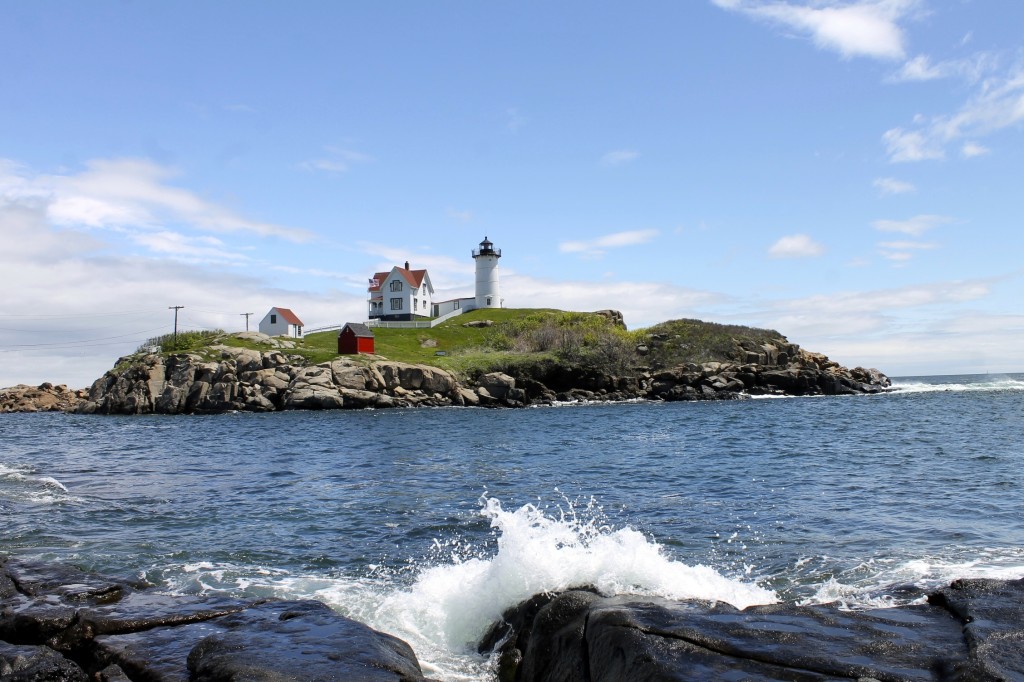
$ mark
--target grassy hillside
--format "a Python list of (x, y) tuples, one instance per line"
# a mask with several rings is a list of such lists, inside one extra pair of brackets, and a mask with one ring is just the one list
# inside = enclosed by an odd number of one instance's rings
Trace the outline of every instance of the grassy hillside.
[[(437, 366), (463, 376), (557, 361), (595, 369), (615, 375), (626, 375), (639, 366), (668, 367), (684, 363), (728, 359), (735, 348), (734, 339), (745, 338), (761, 343), (782, 336), (775, 331), (689, 320), (674, 320), (640, 330), (626, 331), (603, 315), (543, 309), (490, 309), (472, 311), (451, 319), (434, 328), (414, 329), (374, 329), (376, 354), (396, 361)], [(304, 356), (312, 364), (337, 358), (337, 330), (308, 335), (285, 353)], [(201, 353), (213, 343), (264, 350), (268, 348), (224, 333), (204, 333), (179, 339), (178, 349)], [(466, 327), (466, 323), (489, 320), (493, 323), (486, 327)], [(174, 350), (166, 345), (161, 349), (167, 353)], [(638, 346), (647, 348), (643, 354), (637, 352)]]

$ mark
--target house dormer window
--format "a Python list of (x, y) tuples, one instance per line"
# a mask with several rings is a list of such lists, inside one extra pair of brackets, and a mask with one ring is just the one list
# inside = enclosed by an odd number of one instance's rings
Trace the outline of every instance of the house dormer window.
[(390, 284), (390, 291), (395, 292), (399, 292), (403, 290), (403, 286), (402, 282), (397, 280), (393, 280)]

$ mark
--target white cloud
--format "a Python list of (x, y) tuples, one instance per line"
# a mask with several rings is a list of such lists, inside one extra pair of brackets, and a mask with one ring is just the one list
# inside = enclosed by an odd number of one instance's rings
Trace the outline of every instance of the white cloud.
[(324, 148), (328, 155), (304, 161), (299, 164), (300, 168), (311, 171), (319, 171), (333, 173), (345, 173), (351, 170), (354, 165), (374, 162), (373, 157), (354, 150), (332, 146), (328, 146)]
[(899, 180), (895, 178), (888, 177), (886, 178), (878, 178), (874, 180), (873, 185), (879, 190), (880, 194), (884, 196), (908, 193), (916, 191), (916, 187), (911, 183)]
[[(910, 162), (945, 158), (945, 148), (952, 143), (962, 139), (983, 137), (1024, 122), (1024, 66), (1019, 65), (1005, 76), (988, 78), (982, 81), (973, 96), (953, 115), (914, 118), (919, 128), (911, 130), (898, 127), (884, 132), (883, 139), (891, 162)], [(982, 149), (976, 142), (967, 142), (971, 149)]]
[(824, 253), (824, 247), (805, 234), (796, 234), (782, 237), (770, 247), (768, 252), (771, 258), (796, 258), (817, 257)]
[(989, 154), (991, 150), (974, 142), (969, 141), (962, 146), (961, 151), (962, 156), (966, 158), (972, 158)]
[(996, 68), (999, 61), (995, 55), (985, 52), (979, 52), (968, 58), (942, 61), (933, 63), (928, 55), (919, 55), (905, 62), (898, 72), (892, 75), (888, 80), (896, 83), (903, 82), (926, 81), (948, 78), (961, 78), (970, 83), (976, 83), (987, 73)]
[(651, 229), (624, 231), (607, 235), (588, 241), (572, 241), (564, 242), (559, 245), (559, 250), (564, 253), (579, 253), (586, 257), (597, 257), (603, 255), (607, 249), (631, 246), (649, 242), (659, 235), (658, 230)]
[(880, 242), (878, 245), (880, 256), (898, 265), (904, 265), (913, 258), (914, 252), (922, 250), (931, 250), (939, 247), (938, 243), (930, 242), (896, 241), (894, 242)]
[(330, 292), (309, 293), (274, 289), (257, 277), (245, 275), (238, 268), (209, 267), (181, 260), (182, 252), (197, 251), (204, 261), (211, 255), (201, 250), (221, 248), (213, 237), (186, 237), (169, 232), (149, 233), (168, 257), (138, 257), (119, 252), (114, 244), (101, 239), (109, 232), (83, 232), (54, 224), (44, 199), (7, 199), (0, 201), (0, 269), (8, 282), (19, 282), (16, 295), (5, 298), (0, 315), (0, 386), (47, 381), (85, 387), (112, 367), (117, 357), (134, 351), (146, 339), (172, 331), (173, 313), (167, 306), (184, 305), (179, 320), (181, 328), (243, 330), (243, 311), (261, 315), (272, 305), (286, 305), (296, 311), (309, 326), (331, 323), (343, 318), (361, 319), (365, 306), (364, 296)]
[(744, 14), (809, 36), (819, 48), (837, 52), (846, 58), (862, 56), (879, 59), (898, 59), (904, 56), (904, 35), (899, 23), (913, 13), (919, 4), (918, 0), (860, 0), (852, 2), (839, 2), (835, 0), (818, 0), (802, 3), (759, 0), (711, 0), (719, 7)]
[(512, 274), (502, 274), (502, 296), (507, 307), (544, 307), (562, 310), (587, 311), (614, 309), (622, 312), (626, 323), (631, 329), (650, 325), (672, 318), (692, 317), (709, 316), (708, 309), (713, 306), (726, 305), (730, 299), (720, 294), (691, 289), (657, 281), (603, 281), (599, 287), (588, 281), (563, 281)]
[(875, 229), (885, 232), (896, 232), (918, 237), (940, 225), (952, 223), (954, 219), (946, 216), (934, 215), (919, 215), (906, 220), (891, 220), (885, 219), (874, 221), (872, 224)]
[(611, 167), (617, 166), (633, 162), (639, 157), (639, 153), (633, 150), (625, 149), (611, 151), (602, 156), (600, 161), (601, 165)]
[(886, 146), (890, 162), (913, 162), (927, 160), (943, 159), (945, 155), (942, 145), (926, 132), (918, 131), (908, 131), (901, 128), (893, 128), (883, 133), (883, 141)]
[(932, 242), (895, 241), (897, 242), (879, 242), (878, 246), (883, 249), (896, 250), (929, 250), (938, 248), (939, 244)]
[(192, 237), (176, 232), (163, 230), (156, 232), (146, 232), (134, 233), (129, 236), (130, 240), (145, 247), (151, 252), (193, 261), (214, 261), (241, 262), (250, 260), (247, 256), (231, 250), (221, 240), (208, 236)]
[(25, 169), (10, 161), (0, 165), (0, 201), (18, 201), (32, 198), (45, 202), (48, 218), (56, 225), (68, 227), (119, 230), (159, 230), (169, 223), (184, 223), (199, 231), (223, 233), (237, 232), (276, 237), (298, 242), (307, 241), (313, 237), (309, 231), (246, 219), (227, 208), (205, 200), (192, 192), (169, 184), (169, 180), (177, 174), (173, 170), (143, 159), (103, 159), (88, 161), (83, 172), (34, 176)]

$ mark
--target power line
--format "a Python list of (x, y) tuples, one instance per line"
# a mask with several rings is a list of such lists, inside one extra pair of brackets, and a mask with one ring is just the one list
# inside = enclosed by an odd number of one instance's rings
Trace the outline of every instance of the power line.
[(71, 319), (85, 317), (102, 317), (119, 316), (136, 315), (146, 313), (155, 313), (160, 309), (141, 309), (140, 310), (103, 313), (60, 314), (10, 314), (0, 313), (0, 318), (16, 318), (30, 320), (36, 319), (38, 320)]
[(79, 341), (67, 341), (48, 343), (24, 344), (15, 344), (3, 350), (15, 350), (27, 348), (37, 348), (59, 346), (70, 346), (108, 340), (117, 339), (149, 333), (166, 328), (163, 326), (156, 328), (107, 337), (102, 337), (91, 339), (83, 339)]

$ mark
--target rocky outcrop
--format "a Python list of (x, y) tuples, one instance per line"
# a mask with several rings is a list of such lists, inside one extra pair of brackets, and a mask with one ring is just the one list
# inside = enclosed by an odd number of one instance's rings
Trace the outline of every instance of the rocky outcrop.
[(301, 355), (287, 355), (277, 348), (264, 351), (213, 345), (204, 354), (140, 355), (123, 358), (85, 392), (44, 384), (37, 388), (22, 386), (0, 392), (0, 411), (72, 410), (84, 414), (185, 414), (236, 411), (262, 412), (299, 409), (350, 409), (431, 406), (519, 407), (560, 402), (643, 400), (719, 400), (761, 395), (840, 395), (882, 392), (891, 382), (878, 369), (844, 368), (823, 355), (809, 352), (781, 338), (768, 343), (737, 342), (732, 361), (688, 364), (656, 371), (641, 367), (629, 376), (615, 376), (591, 367), (551, 361), (480, 374), (468, 385), (460, 384), (452, 374), (437, 367), (363, 358), (344, 358), (309, 366)]
[(254, 601), (165, 595), (133, 582), (89, 574), (57, 565), (40, 565), (10, 560), (0, 563), (0, 680), (71, 682), (145, 680), (210, 682), (229, 680), (349, 680), (359, 682), (413, 682), (425, 680), (413, 650), (404, 641), (344, 617), (317, 601)]
[(0, 413), (15, 412), (39, 412), (68, 411), (76, 407), (79, 402), (86, 396), (86, 391), (69, 389), (66, 385), (54, 385), (50, 383), (43, 383), (37, 387), (18, 385), (10, 388), (0, 389)]
[(278, 351), (265, 352), (222, 346), (213, 348), (221, 355), (214, 361), (195, 354), (149, 355), (123, 362), (94, 383), (85, 399), (75, 410), (80, 413), (139, 414), (215, 413), (229, 411), (269, 411), (299, 409), (354, 409), (375, 407), (464, 405), (465, 400), (453, 375), (438, 368), (385, 361), (366, 364), (344, 359), (308, 366), (301, 356), (286, 356)]
[(738, 610), (722, 603), (680, 602), (627, 596), (601, 597), (592, 591), (580, 590), (536, 597), (509, 611), (480, 644), (481, 652), (496, 656), (498, 682), (632, 682), (636, 680), (886, 680), (891, 681), (934, 680), (987, 681), (1024, 679), (1024, 581), (963, 580), (928, 596), (927, 604), (859, 611), (840, 610), (836, 605), (800, 606), (778, 604)]

